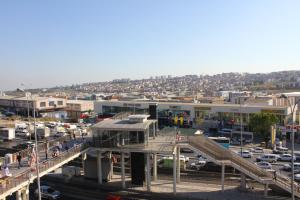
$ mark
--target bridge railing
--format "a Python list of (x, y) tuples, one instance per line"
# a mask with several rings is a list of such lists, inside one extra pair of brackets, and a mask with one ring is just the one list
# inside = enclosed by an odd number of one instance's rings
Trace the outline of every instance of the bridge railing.
[[(2, 194), (7, 191), (27, 182), (29, 183), (32, 178), (36, 178), (37, 176), (36, 170), (36, 166), (32, 166), (34, 167), (29, 168), (22, 172), (11, 177), (7, 177), (0, 180), (0, 194)], [(71, 157), (79, 153), (88, 147), (85, 143), (81, 143), (76, 145), (68, 150), (60, 153), (57, 157), (54, 157), (39, 163), (39, 170), (40, 174), (53, 167), (61, 163)]]

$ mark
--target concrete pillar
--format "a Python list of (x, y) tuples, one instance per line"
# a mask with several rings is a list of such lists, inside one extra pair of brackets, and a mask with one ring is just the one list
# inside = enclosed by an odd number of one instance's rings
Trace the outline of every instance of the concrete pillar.
[(125, 177), (125, 159), (124, 158), (125, 156), (123, 151), (121, 154), (121, 174), (122, 184), (122, 188), (125, 189), (126, 188)]
[(222, 164), (222, 169), (221, 182), (222, 188), (222, 192), (224, 192), (224, 185), (225, 171), (225, 166), (226, 165)]
[(157, 181), (157, 155), (155, 152), (153, 155), (153, 180), (156, 181)]
[(16, 200), (22, 200), (22, 191), (20, 190), (19, 189), (16, 193)]
[(150, 155), (148, 152), (146, 155), (146, 175), (147, 187), (147, 191), (150, 192), (151, 190), (151, 174), (150, 159)]
[(241, 186), (240, 184), (241, 189), (246, 189), (246, 177), (244, 173), (241, 173)]
[(174, 152), (173, 157), (173, 194), (176, 195), (176, 155)]
[(264, 189), (264, 196), (267, 197), (268, 195), (268, 184), (265, 184)]
[(101, 184), (103, 183), (102, 170), (102, 153), (100, 152), (98, 152), (97, 157), (97, 164), (98, 178), (98, 183)]
[(153, 125), (153, 138), (157, 137), (156, 136), (156, 122), (154, 122)]
[(113, 177), (113, 158), (112, 160), (113, 156), (112, 158), (112, 152), (109, 152), (109, 157), (111, 162), (110, 175), (109, 176), (111, 181)]
[(21, 191), (22, 200), (29, 200), (29, 189), (30, 188), (26, 187)]
[(176, 161), (176, 179), (177, 183), (180, 183), (180, 148), (178, 145), (177, 149), (177, 153), (176, 151), (177, 156)]
[(82, 167), (84, 173), (85, 171), (85, 161), (87, 156), (86, 153), (84, 153), (81, 155), (82, 161)]

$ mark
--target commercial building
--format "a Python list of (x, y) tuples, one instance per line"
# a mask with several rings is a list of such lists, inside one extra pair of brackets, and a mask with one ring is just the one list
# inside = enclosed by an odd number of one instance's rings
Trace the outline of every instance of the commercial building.
[(90, 113), (90, 112), (94, 111), (94, 103), (93, 101), (79, 100), (67, 100), (66, 106), (67, 105), (66, 109), (68, 116), (68, 118), (74, 121), (76, 121), (80, 118), (82, 114), (86, 113)]
[(281, 125), (286, 124), (291, 112), (290, 108), (287, 106), (278, 106), (247, 104), (242, 105), (236, 104), (210, 104), (194, 103), (162, 102), (128, 101), (97, 101), (95, 104), (95, 112), (99, 114), (114, 114), (122, 112), (129, 112), (137, 114), (145, 114), (149, 112), (149, 106), (153, 104), (157, 104), (157, 109), (159, 124), (184, 126), (189, 127), (201, 127), (206, 122), (210, 120), (227, 123), (228, 122), (239, 124), (240, 117), (240, 113), (242, 113), (243, 122), (246, 126), (252, 114), (261, 112), (272, 113), (278, 116)]
[(45, 97), (35, 96), (27, 97), (5, 96), (0, 96), (0, 107), (2, 107), (8, 110), (17, 114), (23, 115), (27, 115), (28, 110), (28, 108), (31, 116), (33, 112), (35, 106), (36, 114), (37, 116), (44, 113), (49, 113), (59, 111), (61, 111), (66, 108), (66, 99), (49, 97)]

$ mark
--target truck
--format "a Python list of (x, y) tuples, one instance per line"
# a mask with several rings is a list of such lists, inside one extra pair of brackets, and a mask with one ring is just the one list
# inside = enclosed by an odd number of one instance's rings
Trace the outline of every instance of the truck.
[(11, 140), (15, 139), (15, 129), (13, 128), (0, 128), (0, 138), (3, 140), (7, 141), (11, 141)]
[(42, 139), (46, 138), (50, 136), (50, 129), (47, 127), (40, 127), (36, 128), (37, 137)]

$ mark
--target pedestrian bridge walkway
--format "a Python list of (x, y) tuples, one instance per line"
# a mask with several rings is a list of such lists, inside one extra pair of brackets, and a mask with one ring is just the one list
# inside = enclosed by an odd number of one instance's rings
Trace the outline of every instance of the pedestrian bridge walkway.
[[(31, 183), (37, 178), (36, 166), (31, 167), (27, 166), (29, 167), (24, 167), (11, 171), (12, 176), (6, 177), (0, 179), (0, 199), (4, 199), (8, 196), (20, 190), (25, 187), (27, 187)], [(39, 163), (39, 173), (40, 177), (41, 177), (51, 172), (67, 163), (76, 158), (87, 151), (88, 145), (83, 140), (79, 143), (78, 143), (71, 148), (67, 150), (62, 152), (56, 157), (50, 158)]]
[[(275, 180), (273, 173), (267, 171), (261, 168), (252, 162), (248, 160), (244, 159), (232, 151), (223, 147), (214, 141), (210, 139), (203, 135), (198, 135), (196, 136), (190, 136), (183, 140), (178, 143), (185, 143), (194, 149), (201, 151), (203, 155), (217, 164), (222, 165), (229, 165), (262, 184), (266, 185), (266, 187), (270, 187), (276, 189), (280, 189), (285, 191), (291, 193), (291, 181), (290, 179), (279, 174), (277, 176)], [(300, 197), (300, 188), (296, 182), (294, 184), (295, 191), (295, 196)]]

